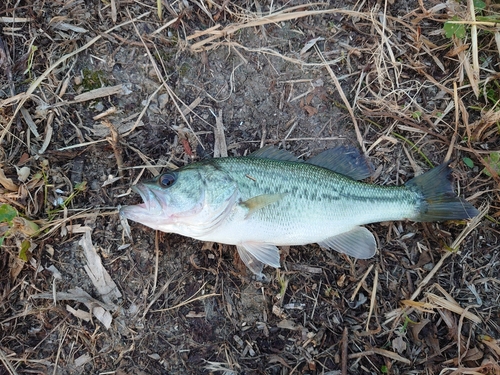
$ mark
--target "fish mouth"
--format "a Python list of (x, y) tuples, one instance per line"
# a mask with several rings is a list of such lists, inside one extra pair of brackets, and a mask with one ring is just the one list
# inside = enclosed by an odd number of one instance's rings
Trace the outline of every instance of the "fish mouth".
[(132, 220), (136, 220), (142, 216), (157, 216), (163, 214), (163, 207), (159, 198), (152, 190), (142, 183), (132, 186), (132, 191), (139, 194), (144, 202), (135, 205), (125, 206), (120, 209), (120, 214), (125, 217)]

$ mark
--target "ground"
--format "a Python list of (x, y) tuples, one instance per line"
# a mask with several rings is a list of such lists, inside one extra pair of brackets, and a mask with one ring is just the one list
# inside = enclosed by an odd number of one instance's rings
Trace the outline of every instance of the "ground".
[[(499, 374), (500, 345), (499, 156), (498, 87), (497, 4), (477, 1), (472, 4), (430, 1), (305, 2), (201, 1), (149, 2), (127, 1), (6, 1), (0, 7), (0, 239), (0, 374), (210, 374)], [(117, 208), (141, 200), (129, 188), (139, 180), (205, 158), (246, 154), (266, 145), (276, 145), (306, 159), (340, 143), (358, 148), (368, 157), (375, 171), (367, 182), (387, 186), (399, 185), (445, 160), (451, 160), (457, 192), (482, 211), (474, 220), (439, 223), (390, 222), (366, 226), (375, 234), (379, 248), (374, 259), (358, 260), (311, 245), (281, 248), (281, 269), (265, 268), (270, 282), (257, 282), (241, 262), (234, 247), (157, 232), (137, 223), (120, 221)]]

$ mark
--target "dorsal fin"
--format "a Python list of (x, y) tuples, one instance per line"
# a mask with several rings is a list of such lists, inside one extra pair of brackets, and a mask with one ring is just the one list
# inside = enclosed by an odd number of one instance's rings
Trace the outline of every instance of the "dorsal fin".
[(371, 176), (372, 170), (366, 158), (361, 154), (357, 148), (346, 146), (338, 146), (331, 149), (326, 150), (312, 158), (309, 159), (305, 162), (307, 163), (322, 167), (351, 178), (355, 180), (361, 180)]
[(265, 146), (248, 155), (248, 157), (261, 158), (271, 159), (276, 160), (284, 161), (303, 162), (294, 155), (286, 150), (280, 149), (274, 146)]

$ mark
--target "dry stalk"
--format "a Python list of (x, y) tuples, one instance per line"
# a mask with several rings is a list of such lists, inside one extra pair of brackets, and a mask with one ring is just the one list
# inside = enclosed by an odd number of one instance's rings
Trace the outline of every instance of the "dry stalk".
[(346, 375), (348, 374), (347, 370), (348, 366), (348, 328), (344, 327), (342, 339), (342, 354), (341, 373), (342, 375)]
[[(33, 82), (25, 93), (19, 96), (20, 100), (10, 120), (4, 128), (0, 136), (0, 143), (2, 143), (7, 133), (8, 133), (13, 122), (20, 110), (24, 105), (27, 100), (31, 97), (33, 93), (39, 86), (49, 75), (51, 72), (68, 59), (84, 51), (102, 38), (102, 34), (93, 38), (83, 46), (70, 53), (65, 55), (60, 58), (48, 68)], [(112, 31), (134, 22), (149, 15), (151, 12), (147, 12), (135, 18), (124, 22), (104, 32), (106, 35)]]
[(158, 90), (162, 87), (164, 87), (172, 100), (175, 106), (181, 117), (184, 121), (201, 147), (204, 148), (203, 144), (197, 135), (192, 128), (190, 123), (184, 115), (179, 102), (184, 106), (187, 107), (187, 106), (173, 91), (167, 83), (164, 78), (159, 69), (157, 64), (145, 42), (141, 34), (137, 28), (134, 22), (131, 22), (138, 37), (141, 41), (153, 67), (158, 78), (162, 83)]
[(471, 38), (472, 70), (472, 77), (471, 84), (474, 92), (477, 98), (478, 98), (480, 94), (479, 89), (479, 85), (478, 83), (480, 78), (479, 75), (480, 74), (479, 69), (480, 69), (479, 65), (478, 48), (477, 28), (475, 16), (475, 8), (473, 0), (468, 0), (469, 14), (472, 22), (471, 27)]
[(0, 347), (0, 360), (1, 362), (7, 370), (10, 375), (16, 375), (18, 374), (16, 370), (3, 350)]
[(367, 317), (366, 328), (367, 333), (369, 330), (369, 323), (375, 307), (377, 301), (376, 296), (377, 296), (378, 280), (378, 276), (379, 272), (377, 267), (375, 267), (375, 272), (371, 295), (369, 312)]
[(118, 132), (113, 124), (109, 120), (105, 120), (101, 122), (110, 130), (110, 135), (112, 136), (105, 138), (112, 147), (115, 157), (117, 163), (118, 173), (120, 177), (124, 178), (123, 168), (123, 164), (122, 151), (120, 141), (120, 137)]
[(355, 300), (355, 296), (356, 296), (359, 290), (362, 286), (367, 277), (373, 268), (375, 266), (372, 264), (365, 273), (362, 278), (358, 283), (350, 299), (351, 302)]
[(155, 262), (154, 273), (152, 290), (153, 294), (156, 290), (158, 278), (159, 262), (159, 256), (160, 252), (159, 243), (159, 232), (157, 229), (155, 232)]
[(356, 117), (350, 104), (347, 98), (344, 93), (339, 81), (330, 66), (325, 60), (323, 55), (317, 46), (315, 45), (316, 52), (320, 57), (323, 62), (324, 66), (327, 70), (335, 85), (339, 94), (341, 97), (345, 105), (348, 110), (354, 125), (356, 136), (359, 144), (362, 149), (364, 154), (366, 154), (366, 148), (364, 142), (363, 137), (359, 128)]
[(142, 314), (141, 319), (144, 319), (147, 314), (153, 305), (164, 293), (168, 288), (173, 281), (176, 280), (181, 273), (180, 271), (177, 271), (168, 279), (162, 287), (152, 298), (145, 309), (144, 310)]
[(440, 259), (429, 273), (419, 284), (416, 290), (412, 295), (410, 299), (414, 301), (420, 294), (422, 290), (429, 282), (439, 270), (440, 270), (446, 259), (456, 252), (460, 245), (471, 232), (481, 223), (482, 219), (487, 213), (489, 209), (489, 206), (486, 206), (481, 209), (479, 214), (470, 221), (457, 237), (451, 245), (451, 249), (444, 252)]
[(202, 300), (213, 297), (219, 296), (222, 294), (216, 293), (212, 293), (195, 297), (195, 295), (199, 293), (204, 287), (207, 283), (206, 281), (200, 288), (193, 296), (182, 302), (174, 306), (168, 308), (156, 310), (153, 310), (152, 313), (169, 311), (177, 309), (181, 307), (192, 303), (196, 301)]
[(364, 13), (342, 9), (329, 9), (314, 11), (299, 11), (305, 7), (328, 5), (324, 3), (311, 3), (292, 7), (247, 21), (242, 23), (228, 25), (224, 29), (220, 30), (221, 25), (217, 24), (210, 28), (202, 31), (198, 31), (186, 38), (187, 41), (206, 36), (207, 38), (195, 43), (190, 46), (190, 49), (195, 52), (200, 52), (218, 47), (219, 43), (209, 44), (235, 33), (240, 30), (251, 27), (258, 27), (269, 24), (278, 24), (281, 22), (311, 16), (325, 14), (342, 14), (365, 19), (370, 18)]

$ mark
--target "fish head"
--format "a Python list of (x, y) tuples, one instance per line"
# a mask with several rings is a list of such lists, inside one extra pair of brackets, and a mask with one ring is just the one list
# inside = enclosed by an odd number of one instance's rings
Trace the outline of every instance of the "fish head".
[(153, 179), (139, 183), (131, 189), (141, 195), (144, 203), (130, 206), (125, 206), (120, 209), (120, 215), (126, 218), (165, 232), (182, 234), (196, 238), (210, 230), (219, 223), (229, 211), (235, 199), (235, 184), (222, 172), (211, 166), (200, 163), (196, 163), (175, 171), (169, 171), (162, 174)]

